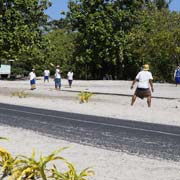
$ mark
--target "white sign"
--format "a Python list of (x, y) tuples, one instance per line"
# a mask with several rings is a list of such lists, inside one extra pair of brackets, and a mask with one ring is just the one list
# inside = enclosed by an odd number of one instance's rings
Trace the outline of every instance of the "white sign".
[(11, 66), (9, 65), (2, 65), (1, 63), (0, 70), (0, 74), (10, 74), (11, 72)]

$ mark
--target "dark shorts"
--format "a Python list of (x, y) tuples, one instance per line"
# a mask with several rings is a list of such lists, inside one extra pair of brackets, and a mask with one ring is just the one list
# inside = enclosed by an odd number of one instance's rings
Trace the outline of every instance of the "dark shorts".
[(135, 95), (140, 98), (143, 99), (143, 98), (151, 96), (151, 92), (149, 88), (137, 88), (135, 92)]
[(49, 76), (44, 76), (44, 80), (48, 80), (49, 78)]
[(175, 80), (176, 84), (180, 84), (180, 77), (175, 77)]
[(61, 84), (61, 79), (57, 78), (55, 78), (55, 86), (59, 86), (60, 88)]
[(36, 79), (32, 79), (31, 81), (30, 79), (30, 84), (33, 85), (36, 83), (35, 80)]
[(74, 80), (68, 80), (69, 84), (72, 84), (72, 81)]

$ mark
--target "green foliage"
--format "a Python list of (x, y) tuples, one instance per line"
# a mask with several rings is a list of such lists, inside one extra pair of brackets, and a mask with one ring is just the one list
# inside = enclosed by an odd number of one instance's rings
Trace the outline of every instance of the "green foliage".
[[(15, 69), (18, 64), (18, 68), (27, 68), (31, 69), (34, 64), (35, 66), (37, 59), (43, 59), (38, 56), (38, 52), (41, 52), (43, 45), (43, 36), (42, 32), (47, 22), (47, 15), (45, 15), (44, 10), (48, 8), (52, 4), (47, 0), (2, 0), (0, 3), (0, 58), (4, 63), (8, 63), (8, 59), (15, 59), (14, 67)], [(34, 52), (36, 48), (37, 52)], [(27, 61), (24, 64), (23, 61)]]
[(143, 63), (148, 63), (151, 65), (151, 69), (155, 76), (168, 80), (170, 80), (172, 76), (172, 69), (178, 64), (179, 54), (179, 23), (180, 13), (169, 12), (168, 8), (170, 1), (161, 0), (123, 1), (119, 0), (115, 1), (98, 1), (94, 0), (90, 1), (82, 0), (71, 0), (69, 3), (70, 12), (67, 13), (67, 17), (71, 23), (73, 31), (79, 33), (75, 42), (75, 49), (76, 71), (80, 78), (87, 79), (102, 79), (107, 74), (112, 75), (113, 79), (132, 79), (140, 69)]
[(178, 22), (180, 21), (180, 13), (168, 11), (168, 7), (171, 0), (122, 0), (109, 0), (105, 1), (99, 0), (69, 0), (69, 13), (61, 12), (66, 18), (47, 22), (48, 17), (44, 12), (51, 4), (49, 0), (2, 0), (0, 3), (0, 59), (3, 63), (7, 63), (9, 59), (14, 59), (12, 74), (20, 74), (27, 75), (33, 66), (36, 70), (37, 75), (42, 75), (43, 70), (47, 68), (54, 74), (54, 68), (49, 64), (53, 63), (55, 65), (59, 64), (64, 76), (71, 68), (75, 73), (76, 79), (102, 79), (107, 74), (113, 77), (111, 79), (134, 79), (134, 77), (139, 70), (143, 63), (149, 63), (154, 76), (159, 80), (167, 81), (171, 81), (173, 77), (173, 72), (176, 65), (179, 64), (180, 54), (180, 27)]
[(66, 71), (67, 73), (70, 69), (74, 70), (75, 68), (75, 62), (73, 57), (74, 49), (74, 40), (76, 36), (76, 33), (71, 33), (66, 31), (66, 29), (61, 29), (59, 30), (55, 30), (46, 35), (46, 38), (50, 41), (51, 45), (51, 50), (49, 53), (49, 57), (46, 61), (47, 66), (48, 66), (51, 71), (54, 71), (54, 67), (49, 65), (51, 64), (51, 63), (55, 65), (60, 65), (62, 73), (65, 73), (66, 76)]
[(82, 171), (78, 174), (77, 173), (77, 172), (74, 166), (70, 163), (66, 161), (66, 163), (68, 167), (68, 171), (64, 173), (58, 171), (55, 165), (54, 168), (52, 170), (52, 178), (53, 176), (55, 180), (87, 180), (84, 178), (88, 176), (92, 176), (94, 175), (94, 171), (90, 168), (87, 168)]
[(13, 97), (14, 96), (18, 96), (20, 98), (26, 98), (28, 94), (27, 93), (23, 91), (18, 91), (20, 92), (13, 92), (11, 93)]
[(88, 103), (89, 102), (89, 98), (93, 95), (91, 92), (83, 91), (78, 94), (78, 96), (81, 104), (82, 103), (86, 103), (84, 102)]
[(142, 24), (135, 27), (134, 28), (129, 35), (129, 53), (131, 53), (132, 64), (138, 63), (140, 68), (140, 66), (145, 63), (149, 63), (151, 66), (151, 70), (156, 78), (157, 81), (171, 81), (173, 78), (173, 74), (175, 67), (179, 64), (180, 52), (177, 50), (180, 46), (179, 42), (180, 34), (180, 25), (177, 23), (180, 19), (180, 14), (174, 12), (172, 13), (165, 9), (158, 11), (154, 9), (154, 10), (144, 13)]
[[(14, 158), (12, 156), (8, 151), (2, 148), (0, 148), (0, 166), (2, 174), (1, 179), (3, 179), (7, 177), (11, 180), (21, 180), (40, 179), (45, 180), (49, 179), (56, 180), (86, 180), (85, 177), (94, 175), (94, 171), (90, 168), (87, 168), (82, 171), (78, 174), (74, 166), (64, 158), (58, 155), (61, 152), (66, 149), (67, 149), (67, 146), (53, 152), (47, 156), (40, 156), (39, 160), (36, 160), (35, 154), (36, 155), (35, 151), (34, 150), (31, 156), (32, 157), (22, 156), (24, 155), (19, 155)], [(68, 171), (64, 172), (60, 172), (56, 167), (54, 164), (50, 163), (56, 160), (60, 160), (68, 167)], [(53, 165), (53, 169), (52, 167), (47, 165)]]
[(15, 160), (10, 153), (6, 150), (0, 147), (0, 164), (2, 177), (0, 178), (2, 179), (7, 176), (9, 176), (12, 172), (13, 166), (15, 162)]
[[(67, 15), (68, 16), (75, 31), (77, 31), (81, 34), (78, 37), (77, 41), (82, 43), (80, 44), (76, 43), (76, 60), (77, 66), (82, 67), (86, 66), (85, 70), (92, 76), (83, 78), (96, 79), (103, 78), (107, 74), (111, 74), (114, 79), (119, 79), (123, 78), (124, 67), (128, 58), (127, 50), (128, 46), (128, 34), (134, 26), (140, 23), (139, 18), (141, 14), (140, 12), (144, 10), (147, 3), (143, 1), (123, 1), (119, 0), (115, 1), (98, 1), (94, 0), (90, 1), (82, 0), (76, 1), (70, 1), (69, 5), (70, 11)], [(78, 74), (81, 73), (82, 69), (78, 69)]]
[(49, 162), (56, 160), (65, 160), (63, 157), (59, 156), (57, 156), (58, 153), (67, 148), (65, 147), (56, 151), (45, 157), (44, 157), (41, 155), (38, 162), (35, 158), (35, 151), (33, 152), (31, 157), (30, 158), (25, 156), (18, 156), (18, 162), (16, 163), (16, 167), (14, 168), (11, 177), (12, 175), (12, 179), (15, 179), (20, 180), (23, 178), (32, 179), (30, 178), (37, 179), (40, 177), (44, 180), (47, 180), (47, 176), (46, 173), (47, 169), (46, 167)]

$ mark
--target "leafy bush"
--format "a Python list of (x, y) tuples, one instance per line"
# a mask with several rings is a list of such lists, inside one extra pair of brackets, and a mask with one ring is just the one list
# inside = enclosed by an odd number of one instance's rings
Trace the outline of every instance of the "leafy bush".
[(20, 98), (26, 98), (28, 94), (26, 92), (22, 91), (17, 91), (19, 92), (13, 92), (11, 93), (13, 97), (14, 96), (18, 96)]
[(78, 174), (77, 173), (77, 172), (73, 165), (70, 163), (66, 161), (66, 163), (68, 167), (68, 171), (64, 173), (59, 172), (56, 167), (55, 165), (54, 168), (52, 170), (52, 178), (53, 176), (55, 180), (87, 180), (83, 178), (85, 177), (94, 175), (94, 171), (90, 168), (87, 168), (82, 171)]
[(0, 159), (1, 175), (1, 179), (2, 179), (7, 176), (11, 175), (13, 167), (13, 163), (14, 165), (15, 160), (10, 153), (6, 150), (2, 148), (0, 148)]
[[(14, 158), (8, 151), (2, 148), (0, 148), (0, 163), (1, 175), (0, 179), (8, 178), (11, 180), (33, 180), (40, 179), (45, 180), (49, 179), (56, 180), (88, 180), (83, 177), (91, 176), (94, 175), (94, 171), (89, 168), (87, 168), (82, 171), (78, 174), (76, 170), (73, 165), (64, 158), (60, 156), (56, 155), (60, 152), (67, 148), (68, 147), (63, 147), (58, 150), (53, 152), (49, 155), (44, 157), (41, 154), (39, 160), (36, 160), (35, 156), (35, 152), (34, 150), (31, 156), (32, 157), (22, 156), (24, 155), (19, 155)], [(68, 168), (68, 172), (60, 172), (53, 163), (53, 168), (47, 168), (47, 164), (55, 160), (60, 160), (65, 163), (65, 164)]]
[(78, 94), (80, 101), (80, 103), (85, 103), (86, 101), (86, 104), (89, 100), (89, 99), (92, 95), (92, 93), (90, 92), (82, 91)]

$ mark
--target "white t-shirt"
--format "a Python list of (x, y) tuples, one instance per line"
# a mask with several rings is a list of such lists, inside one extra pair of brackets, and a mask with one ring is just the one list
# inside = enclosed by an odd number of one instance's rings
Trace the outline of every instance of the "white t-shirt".
[(50, 75), (50, 71), (48, 70), (44, 70), (44, 76), (49, 76)]
[(68, 72), (67, 77), (68, 75), (68, 80), (73, 80), (73, 72)]
[(57, 79), (61, 79), (61, 76), (59, 72), (56, 72), (55, 75), (56, 80)]
[(138, 84), (137, 87), (140, 88), (149, 88), (149, 80), (153, 80), (153, 78), (151, 72), (147, 71), (141, 71), (137, 74), (136, 79), (138, 80)]
[(36, 78), (36, 74), (34, 72), (30, 72), (29, 74), (30, 80), (34, 80), (32, 79)]

